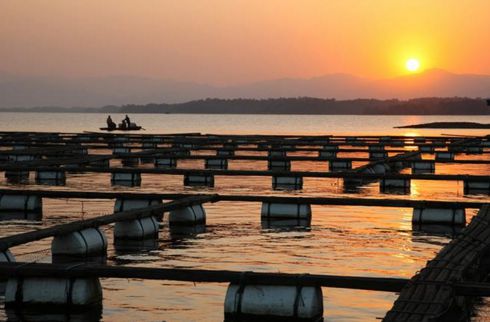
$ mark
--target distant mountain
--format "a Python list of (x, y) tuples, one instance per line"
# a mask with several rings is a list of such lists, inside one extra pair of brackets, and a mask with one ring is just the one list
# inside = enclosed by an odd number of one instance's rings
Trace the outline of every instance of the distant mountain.
[(95, 107), (109, 105), (160, 103), (179, 103), (212, 97), (225, 99), (238, 98), (257, 98), (306, 97), (346, 99), (366, 98), (389, 99), (393, 98), (406, 99), (420, 97), (490, 97), (490, 75), (453, 74), (442, 70), (429, 70), (422, 73), (387, 79), (374, 80), (346, 74), (333, 74), (307, 79), (290, 78), (264, 81), (254, 83), (221, 87), (197, 83), (127, 76), (121, 76), (98, 78), (72, 78), (22, 77), (0, 72), (0, 107), (31, 107), (38, 106), (61, 107)]

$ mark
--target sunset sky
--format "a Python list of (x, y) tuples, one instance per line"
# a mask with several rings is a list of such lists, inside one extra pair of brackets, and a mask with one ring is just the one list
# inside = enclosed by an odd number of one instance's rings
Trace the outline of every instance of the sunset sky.
[(1, 0), (0, 5), (0, 71), (19, 75), (68, 76), (73, 77), (88, 76), (130, 75), (193, 81), (215, 84), (231, 84), (287, 77), (311, 77), (333, 73), (348, 73), (373, 78), (384, 78), (410, 73), (404, 66), (409, 58), (419, 59), (421, 69), (439, 68), (458, 73), (490, 74), (490, 1), (426, 0), (407, 1), (379, 0), (300, 1), (294, 0), (177, 0), (173, 1), (157, 0)]

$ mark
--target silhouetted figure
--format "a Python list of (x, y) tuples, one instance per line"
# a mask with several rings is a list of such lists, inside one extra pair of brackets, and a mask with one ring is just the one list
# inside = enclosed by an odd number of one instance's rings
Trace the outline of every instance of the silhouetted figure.
[(487, 106), (490, 106), (490, 99), (488, 99), (486, 100)]
[(110, 115), (107, 118), (107, 126), (109, 130), (114, 130), (116, 128), (116, 124), (113, 121)]
[(130, 121), (130, 117), (129, 119), (128, 115), (126, 115), (123, 121), (123, 123), (126, 122), (126, 127), (129, 128), (130, 128), (130, 123), (131, 125)]

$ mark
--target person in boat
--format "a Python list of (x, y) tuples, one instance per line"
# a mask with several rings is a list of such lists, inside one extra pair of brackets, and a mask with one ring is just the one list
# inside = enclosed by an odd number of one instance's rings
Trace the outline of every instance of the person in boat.
[(107, 126), (109, 130), (114, 130), (116, 128), (116, 124), (113, 121), (110, 115), (107, 118)]
[(130, 117), (129, 119), (128, 115), (126, 115), (123, 121), (123, 123), (126, 123), (126, 127), (129, 128), (130, 128), (131, 123), (130, 122)]

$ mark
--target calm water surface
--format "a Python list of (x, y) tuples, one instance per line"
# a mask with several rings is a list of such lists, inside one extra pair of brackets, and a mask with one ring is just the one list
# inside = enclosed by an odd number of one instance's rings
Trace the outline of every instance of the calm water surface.
[[(261, 222), (259, 203), (222, 202), (204, 205), (208, 215), (206, 227), (183, 232), (169, 229), (164, 220), (157, 244), (145, 251), (122, 251), (113, 246), (111, 225), (104, 228), (109, 241), (108, 264), (150, 267), (168, 267), (348, 275), (394, 277), (411, 277), (449, 241), (454, 232), (450, 228), (434, 232), (412, 227), (410, 208), (328, 206), (313, 206), (312, 226), (288, 228)], [(146, 133), (167, 133), (190, 132), (213, 133), (322, 134), (373, 134), (438, 135), (442, 133), (483, 135), (486, 131), (464, 130), (394, 130), (392, 126), (423, 122), (460, 120), (490, 123), (490, 117), (344, 116), (199, 115), (159, 115), (139, 114), (131, 118), (146, 128)], [(438, 181), (413, 181), (410, 195), (382, 195), (376, 183), (362, 187), (358, 193), (343, 192), (341, 180), (305, 178), (304, 190), (293, 192), (272, 191), (269, 177), (217, 177), (215, 188), (200, 189), (183, 187), (182, 176), (160, 175), (143, 175), (141, 187), (111, 187), (109, 176), (104, 174), (68, 174), (66, 187), (36, 186), (33, 176), (27, 185), (19, 186), (26, 189), (85, 189), (105, 191), (190, 192), (198, 191), (235, 194), (365, 197), (453, 200), (489, 200), (488, 196), (463, 194), (462, 183)], [(162, 281), (102, 279), (104, 297), (101, 321), (223, 321), (223, 305), (227, 284), (199, 284)], [(398, 296), (393, 293), (362, 291), (324, 288), (325, 321), (372, 321), (383, 316)], [(45, 199), (43, 221), (35, 223), (22, 221), (4, 221), (0, 226), (0, 235), (5, 236), (83, 218), (88, 218), (112, 212), (114, 200)], [(70, 114), (0, 113), (0, 130), (59, 131), (71, 132), (94, 131), (105, 122), (105, 114)], [(50, 262), (50, 238), (42, 241), (12, 248), (18, 261)], [(489, 165), (465, 165), (437, 164), (436, 173), (490, 174)], [(327, 162), (293, 162), (293, 170), (328, 171)], [(229, 169), (266, 169), (266, 163), (258, 161), (232, 160)], [(178, 163), (180, 168), (203, 168), (203, 161), (189, 160)], [(484, 301), (477, 320), (485, 319), (487, 305)], [(1, 188), (20, 188), (5, 182), (2, 175), (0, 181)], [(488, 158), (488, 155), (470, 156), (458, 154), (458, 158)], [(0, 310), (0, 320), (7, 320), (7, 312)], [(468, 222), (477, 210), (467, 210)], [(365, 157), (366, 153), (352, 153), (343, 155)], [(10, 319), (20, 319), (19, 315), (9, 312)], [(112, 115), (116, 121), (124, 115)], [(113, 162), (112, 166), (120, 166), (119, 162)]]

